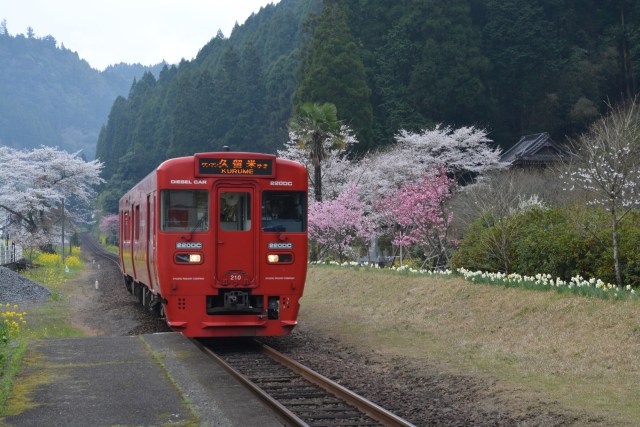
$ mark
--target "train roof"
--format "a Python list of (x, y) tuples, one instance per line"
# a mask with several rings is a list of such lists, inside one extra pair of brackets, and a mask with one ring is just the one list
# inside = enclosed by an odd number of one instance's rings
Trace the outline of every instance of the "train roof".
[[(273, 162), (281, 167), (306, 168), (298, 162), (286, 159), (279, 158), (272, 154), (249, 152), (218, 151), (214, 152), (208, 152), (196, 153), (190, 156), (178, 157), (165, 160), (124, 194), (120, 201), (126, 197), (130, 192), (143, 185), (157, 175), (158, 172), (165, 171), (180, 165), (196, 168), (195, 176), (223, 176), (217, 173), (216, 165), (209, 168), (207, 173), (206, 166), (208, 165), (203, 165), (204, 160), (229, 159), (239, 159), (252, 160), (256, 159)], [(274, 173), (257, 173), (251, 176), (258, 178), (266, 178), (273, 177)], [(242, 176), (241, 173), (235, 176)], [(203, 173), (203, 167), (205, 167), (205, 171)]]

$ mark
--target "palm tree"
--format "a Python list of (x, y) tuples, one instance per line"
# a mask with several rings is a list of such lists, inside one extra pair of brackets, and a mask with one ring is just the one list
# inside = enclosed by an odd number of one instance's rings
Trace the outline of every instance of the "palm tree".
[(325, 160), (328, 154), (328, 150), (337, 149), (344, 147), (344, 139), (341, 133), (341, 122), (337, 117), (337, 110), (335, 105), (331, 103), (318, 104), (320, 103), (305, 102), (299, 109), (297, 114), (290, 120), (290, 130), (296, 134), (298, 138), (298, 145), (308, 151), (310, 160), (314, 167), (314, 195), (316, 201), (322, 201), (321, 162)]

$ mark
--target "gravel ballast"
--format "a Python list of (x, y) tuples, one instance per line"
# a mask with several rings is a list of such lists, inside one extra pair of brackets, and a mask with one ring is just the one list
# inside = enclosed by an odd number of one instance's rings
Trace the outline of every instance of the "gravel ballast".
[(51, 292), (47, 289), (36, 283), (21, 276), (17, 273), (5, 267), (0, 267), (0, 303), (4, 304), (8, 303), (12, 304), (30, 302), (30, 303), (47, 301), (51, 296)]

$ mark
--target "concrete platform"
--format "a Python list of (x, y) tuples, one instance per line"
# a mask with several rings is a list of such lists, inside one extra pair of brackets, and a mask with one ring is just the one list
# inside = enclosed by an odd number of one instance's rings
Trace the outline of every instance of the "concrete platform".
[(130, 337), (101, 337), (39, 340), (32, 343), (26, 355), (24, 369), (15, 381), (15, 392), (10, 407), (21, 412), (0, 419), (1, 425), (28, 426), (125, 426), (129, 425), (144, 426), (178, 425), (183, 426), (253, 426), (268, 427), (283, 426), (265, 406), (182, 335), (175, 333), (165, 333)]

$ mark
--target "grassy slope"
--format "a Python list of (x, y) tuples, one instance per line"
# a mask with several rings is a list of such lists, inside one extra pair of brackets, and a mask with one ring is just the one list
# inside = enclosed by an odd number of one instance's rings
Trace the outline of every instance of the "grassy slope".
[(536, 396), (557, 401), (570, 410), (603, 418), (607, 424), (635, 424), (640, 418), (640, 367), (640, 305), (636, 302), (611, 301), (547, 292), (531, 291), (468, 283), (460, 279), (435, 279), (389, 272), (357, 270), (333, 267), (312, 267), (309, 273), (300, 315), (302, 323), (387, 357), (399, 355), (406, 357), (417, 366), (436, 366), (440, 369), (467, 375), (496, 378), (504, 385), (519, 389), (521, 398)]

